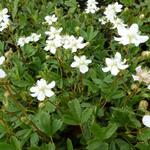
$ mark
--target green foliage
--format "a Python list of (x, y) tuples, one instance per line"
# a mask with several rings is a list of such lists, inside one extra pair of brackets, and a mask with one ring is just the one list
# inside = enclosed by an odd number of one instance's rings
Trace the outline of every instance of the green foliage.
[[(150, 40), (142, 44), (138, 48), (132, 45), (124, 46), (113, 40), (117, 33), (116, 29), (111, 30), (111, 24), (101, 25), (98, 20), (102, 15), (106, 6), (117, 1), (111, 0), (96, 0), (99, 4), (100, 10), (95, 14), (87, 14), (83, 11), (86, 7), (86, 1), (82, 0), (0, 0), (0, 10), (6, 7), (10, 16), (10, 24), (7, 29), (0, 32), (0, 56), (5, 56), (6, 60), (0, 69), (4, 69), (7, 75), (4, 79), (0, 79), (0, 150), (133, 150), (137, 149), (142, 150), (150, 150), (150, 129), (143, 126), (141, 121), (143, 115), (149, 113), (149, 107), (142, 109), (138, 106), (141, 100), (146, 100), (149, 104), (150, 98), (150, 92), (143, 83), (134, 82), (131, 75), (135, 73), (135, 68), (139, 65), (150, 66), (150, 57), (141, 55), (143, 51), (150, 51)], [(62, 35), (73, 35), (77, 37), (82, 36), (87, 44), (85, 48), (73, 53), (60, 47), (54, 56), (49, 52), (44, 51), (46, 40), (45, 31), (49, 30), (49, 26), (44, 23), (44, 16), (55, 14), (58, 18), (55, 27), (59, 28), (63, 28)], [(126, 24), (131, 25), (133, 22), (138, 24), (141, 32), (145, 35), (150, 35), (150, 0), (118, 0), (124, 7), (122, 12), (117, 15), (122, 18)], [(113, 76), (109, 73), (105, 73), (101, 70), (105, 63), (105, 58), (113, 56), (117, 51), (121, 53), (123, 58), (126, 58), (129, 65), (128, 69), (119, 73), (118, 76)], [(41, 78), (45, 79), (49, 83), (56, 80), (56, 85), (54, 89), (55, 96), (47, 98), (43, 101), (39, 101), (31, 96), (30, 88)], [(92, 60), (87, 73), (81, 75), (78, 68), (74, 69), (70, 67), (75, 55), (79, 56), (83, 55)], [(31, 42), (21, 47), (16, 44), (20, 37), (28, 36), (32, 33), (37, 33), (42, 35), (38, 42)]]

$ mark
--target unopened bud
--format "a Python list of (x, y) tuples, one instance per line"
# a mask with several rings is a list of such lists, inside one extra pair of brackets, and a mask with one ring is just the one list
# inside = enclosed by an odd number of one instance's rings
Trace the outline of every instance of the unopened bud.
[(46, 55), (46, 59), (47, 61), (50, 57), (50, 55)]
[(76, 26), (75, 29), (76, 32), (79, 32), (80, 31), (80, 27), (78, 26)]
[(6, 98), (9, 97), (10, 94), (7, 90), (4, 94), (4, 98), (5, 96)]
[(127, 6), (124, 10), (126, 12), (129, 10)]
[(142, 14), (138, 17), (141, 19), (142, 19), (146, 16), (143, 14)]
[(141, 55), (143, 57), (149, 57), (150, 55), (150, 51), (143, 51)]
[(138, 88), (137, 84), (132, 84), (131, 87), (132, 90), (137, 90)]
[(148, 102), (145, 100), (141, 100), (139, 104), (139, 109), (147, 110), (148, 106)]
[(45, 105), (46, 104), (42, 102), (41, 101), (38, 105), (39, 108), (43, 108)]
[(12, 55), (13, 51), (11, 49), (8, 51), (4, 53), (6, 54), (4, 54), (6, 58), (7, 58)]

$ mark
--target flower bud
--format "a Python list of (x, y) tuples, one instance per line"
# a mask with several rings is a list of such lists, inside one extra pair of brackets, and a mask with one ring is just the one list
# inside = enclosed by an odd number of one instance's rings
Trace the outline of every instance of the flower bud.
[(78, 26), (77, 27), (76, 25), (75, 30), (77, 33), (80, 31), (80, 27)]
[(47, 61), (50, 57), (50, 55), (46, 55), (46, 59)]
[(139, 104), (139, 109), (147, 110), (148, 106), (148, 102), (145, 100), (141, 100)]
[(124, 10), (126, 12), (129, 10), (127, 6)]
[(6, 98), (9, 97), (10, 94), (7, 90), (4, 94), (4, 98), (5, 96)]
[(6, 54), (4, 54), (6, 58), (7, 58), (12, 55), (13, 51), (11, 49), (8, 51), (4, 53)]
[(138, 88), (137, 84), (132, 84), (131, 87), (132, 90), (137, 90)]
[(146, 16), (143, 14), (142, 14), (138, 17), (141, 19), (142, 19)]
[(38, 105), (39, 108), (43, 108), (45, 105), (46, 104), (42, 102), (41, 101)]
[(150, 55), (150, 51), (143, 51), (141, 55), (143, 57), (149, 57)]

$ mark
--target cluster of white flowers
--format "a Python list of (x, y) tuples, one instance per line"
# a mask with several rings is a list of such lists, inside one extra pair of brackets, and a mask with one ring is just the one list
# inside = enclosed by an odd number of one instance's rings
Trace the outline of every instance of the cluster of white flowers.
[[(56, 14), (50, 16), (46, 16), (45, 19), (45, 20), (48, 25), (52, 25), (53, 23), (57, 21), (58, 18), (54, 15)], [(45, 22), (44, 21), (44, 23), (45, 23)]]
[(126, 26), (123, 21), (123, 20), (117, 17), (117, 13), (121, 12), (122, 11), (122, 7), (123, 7), (120, 3), (119, 5), (117, 1), (116, 3), (112, 4), (110, 4), (105, 8), (104, 15), (103, 17), (98, 20), (103, 24), (103, 25), (109, 22), (110, 22), (114, 25), (113, 26), (112, 28), (114, 29), (119, 27), (120, 26)]
[(6, 8), (4, 8), (4, 9), (0, 11), (0, 31), (2, 31), (8, 27), (9, 23), (9, 18), (10, 16), (6, 13), (8, 13), (8, 9)]
[[(6, 75), (5, 71), (2, 69), (0, 69), (0, 78), (4, 78)], [(2, 65), (4, 63), (5, 59), (4, 55), (3, 57), (2, 55), (0, 58), (0, 65)]]
[(87, 8), (85, 10), (86, 13), (92, 13), (93, 14), (99, 10), (99, 8), (97, 6), (98, 2), (95, 1), (97, 0), (88, 0), (87, 3)]
[(46, 45), (44, 49), (45, 51), (49, 51), (53, 54), (55, 54), (58, 47), (59, 49), (62, 45), (62, 36), (60, 34), (62, 30), (62, 28), (56, 29), (55, 27), (51, 26), (49, 31), (46, 31), (45, 33), (48, 37), (46, 41)]
[(114, 58), (106, 58), (105, 60), (107, 67), (103, 68), (102, 67), (103, 72), (109, 72), (110, 71), (112, 75), (116, 76), (121, 71), (119, 70), (123, 70), (129, 67), (127, 66), (129, 65), (125, 65), (126, 61), (126, 60), (125, 58), (122, 62), (121, 54), (118, 52), (116, 53)]
[[(61, 28), (58, 29), (53, 26), (50, 26), (50, 30), (45, 32), (45, 33), (47, 36), (46, 45), (44, 49), (45, 51), (49, 51), (53, 54), (55, 54), (58, 48), (63, 47), (65, 49), (69, 49), (73, 52), (72, 53), (77, 51), (79, 49), (83, 49), (87, 44), (88, 43), (83, 43), (84, 40), (83, 37), (80, 37), (78, 38), (72, 35), (61, 35), (61, 33), (63, 29)], [(52, 23), (54, 21), (50, 20), (52, 21), (48, 20)], [(49, 16), (51, 19), (53, 18)], [(53, 16), (55, 16), (54, 14)], [(49, 25), (51, 25), (50, 23)]]
[(30, 42), (35, 42), (39, 41), (39, 40), (41, 36), (41, 34), (32, 33), (30, 36), (26, 37), (22, 37), (18, 39), (17, 44), (18, 45), (22, 47), (26, 44), (28, 44)]
[(36, 98), (40, 101), (43, 101), (46, 97), (50, 97), (54, 95), (54, 93), (51, 89), (55, 87), (55, 81), (51, 81), (53, 82), (47, 84), (47, 81), (43, 79), (41, 79), (37, 81), (36, 85), (30, 88), (31, 96), (34, 97), (38, 97)]
[(134, 23), (135, 24), (132, 24), (129, 28), (126, 24), (125, 25), (123, 20), (117, 17), (117, 13), (121, 12), (123, 6), (117, 2), (113, 4), (110, 4), (105, 8), (104, 15), (106, 15), (98, 20), (103, 24), (107, 24), (105, 23), (110, 22), (113, 24), (113, 29), (117, 28), (118, 34), (121, 37), (114, 37), (114, 40), (119, 42), (119, 43), (124, 45), (133, 44), (136, 46), (139, 46), (140, 43), (142, 43), (146, 42), (149, 38), (148, 36), (144, 36), (140, 35), (140, 33), (138, 25)]

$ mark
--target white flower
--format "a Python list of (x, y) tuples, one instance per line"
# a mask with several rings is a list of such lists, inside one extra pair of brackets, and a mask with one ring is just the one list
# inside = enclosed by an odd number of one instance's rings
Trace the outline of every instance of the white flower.
[(142, 119), (142, 121), (145, 126), (150, 128), (150, 115), (144, 115)]
[(80, 72), (84, 74), (85, 73), (88, 71), (88, 63), (89, 65), (92, 61), (88, 59), (86, 59), (86, 56), (82, 55), (84, 56), (77, 57), (79, 56), (74, 56), (74, 60), (75, 60), (71, 65), (72, 68), (79, 68)]
[[(4, 78), (6, 75), (5, 71), (2, 69), (0, 69), (0, 78)], [(0, 58), (0, 65), (2, 65), (4, 63), (5, 59), (4, 55), (3, 57), (2, 55)]]
[(62, 40), (60, 36), (55, 37), (54, 39), (50, 40), (46, 40), (46, 45), (44, 49), (45, 51), (49, 51), (53, 54), (55, 54), (57, 49), (58, 48), (62, 46)]
[(99, 21), (102, 25), (106, 25), (104, 24), (108, 23), (108, 21), (106, 17), (104, 16), (100, 18), (99, 17)]
[(131, 44), (135, 44), (135, 46), (139, 46), (140, 43), (142, 43), (146, 42), (149, 38), (148, 36), (141, 36), (139, 30), (138, 25), (136, 24), (132, 24), (130, 28), (126, 28), (123, 26), (119, 26), (118, 29), (118, 34), (122, 37), (117, 38), (119, 37), (115, 37), (115, 40), (124, 45)]
[(33, 33), (28, 37), (26, 38), (29, 38), (29, 42), (30, 41), (33, 42), (31, 41), (35, 42), (39, 41), (39, 40), (41, 36), (41, 34), (37, 35), (39, 34)]
[(147, 84), (150, 84), (150, 71), (146, 69), (142, 69), (141, 66), (138, 66), (136, 69), (136, 75), (132, 75), (132, 76), (135, 82), (136, 81), (143, 82)]
[(45, 18), (47, 24), (48, 23), (50, 25), (52, 25), (52, 23), (57, 21), (58, 18), (54, 15), (50, 16), (46, 16)]
[(116, 53), (114, 58), (106, 58), (105, 60), (107, 67), (103, 68), (102, 67), (103, 72), (109, 72), (110, 71), (112, 75), (116, 76), (120, 71), (120, 70), (124, 70), (124, 69), (128, 68), (128, 65), (125, 65), (126, 61), (126, 60), (125, 58), (122, 62), (121, 58), (121, 54), (118, 52)]
[(52, 83), (47, 84), (46, 80), (42, 79), (41, 79), (37, 81), (36, 85), (30, 88), (31, 96), (34, 97), (38, 97), (36, 98), (40, 101), (43, 101), (46, 97), (50, 97), (54, 95), (54, 93), (51, 89), (55, 87), (55, 81), (50, 82)]
[(150, 90), (150, 86), (149, 84), (147, 88)]
[(71, 49), (72, 51), (72, 53), (77, 51), (79, 49), (83, 49), (87, 44), (88, 43), (83, 43), (84, 40), (83, 37), (81, 37), (77, 38), (72, 35), (73, 36), (65, 36), (63, 42), (64, 42), (63, 47), (66, 49)]
[(110, 21), (113, 25), (112, 29), (119, 28), (120, 27), (124, 27), (128, 25), (124, 24), (124, 21), (122, 19), (118, 18), (115, 18)]
[(99, 7), (98, 9), (97, 4), (99, 3), (94, 0), (88, 0), (87, 3), (87, 8), (85, 10), (86, 13), (92, 13), (93, 14), (99, 10)]
[(21, 46), (21, 47), (30, 42), (30, 38), (22, 37), (18, 39), (17, 44), (17, 45)]
[(48, 39), (53, 39), (57, 36), (60, 36), (60, 34), (62, 30), (62, 28), (56, 29), (56, 28), (52, 26), (51, 28), (50, 26), (50, 31), (46, 31), (45, 34), (48, 35)]
[(106, 17), (109, 21), (114, 20), (112, 19), (116, 18), (116, 14), (122, 11), (122, 5), (121, 4), (117, 4), (119, 3), (117, 2), (113, 4), (109, 4), (105, 9), (104, 13)]
[(6, 28), (8, 27), (9, 23), (9, 18), (10, 16), (6, 13), (8, 13), (8, 9), (6, 8), (4, 8), (4, 9), (0, 11), (0, 31), (2, 31)]

